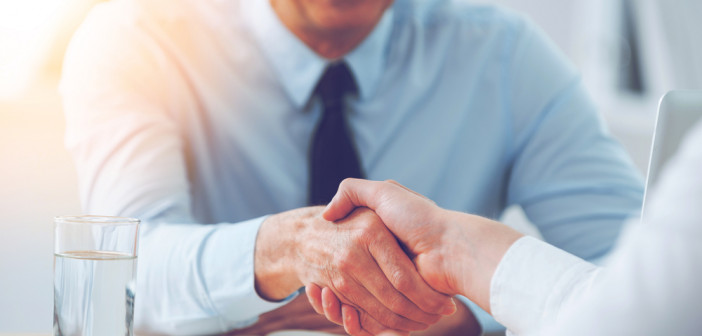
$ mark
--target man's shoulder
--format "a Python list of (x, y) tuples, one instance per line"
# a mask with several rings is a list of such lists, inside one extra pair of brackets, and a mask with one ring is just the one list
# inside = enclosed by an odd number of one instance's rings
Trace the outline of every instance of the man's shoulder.
[(228, 22), (236, 22), (236, 16), (240, 15), (239, 1), (193, 0), (111, 0), (97, 5), (91, 10), (83, 25), (89, 25), (96, 29), (125, 28), (154, 29), (165, 29), (190, 25), (205, 26), (216, 26)]
[(172, 56), (190, 53), (205, 44), (220, 43), (225, 40), (240, 44), (245, 33), (241, 17), (243, 16), (239, 1), (195, 0), (112, 0), (98, 4), (90, 12), (72, 38), (71, 43), (72, 49), (104, 49), (103, 55), (115, 58), (119, 55), (108, 55), (108, 50), (116, 50), (119, 54), (130, 53), (166, 53)]

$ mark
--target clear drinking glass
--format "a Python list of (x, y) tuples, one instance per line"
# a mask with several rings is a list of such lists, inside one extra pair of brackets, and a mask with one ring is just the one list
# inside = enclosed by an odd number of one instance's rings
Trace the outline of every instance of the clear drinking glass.
[(102, 216), (68, 216), (55, 218), (54, 277), (54, 319), (53, 323), (54, 335), (107, 336), (115, 335), (124, 336), (133, 336), (133, 320), (137, 257), (137, 243), (139, 219)]

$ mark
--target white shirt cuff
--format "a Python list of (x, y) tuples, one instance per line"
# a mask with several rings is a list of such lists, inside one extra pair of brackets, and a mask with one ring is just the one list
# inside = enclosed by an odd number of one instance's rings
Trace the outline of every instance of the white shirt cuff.
[(259, 227), (267, 217), (262, 217), (235, 224), (219, 224), (219, 228), (209, 238), (203, 252), (203, 273), (213, 305), (219, 315), (223, 317), (226, 329), (237, 329), (249, 326), (257, 321), (259, 315), (283, 306), (298, 295), (296, 291), (283, 301), (277, 302), (268, 301), (260, 297), (255, 288), (254, 265), (254, 250)]
[(492, 315), (513, 333), (518, 335), (536, 331), (553, 322), (557, 318), (561, 308), (566, 302), (588, 290), (591, 281), (599, 271), (597, 267), (564, 251), (532, 237), (525, 236), (514, 243), (506, 253), (497, 268), (491, 282), (490, 304)]

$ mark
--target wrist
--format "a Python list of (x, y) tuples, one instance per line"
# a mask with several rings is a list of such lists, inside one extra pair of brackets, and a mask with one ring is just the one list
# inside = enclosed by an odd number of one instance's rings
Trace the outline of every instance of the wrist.
[(447, 238), (452, 242), (445, 244), (451, 247), (455, 262), (448, 270), (454, 280), (456, 293), (466, 296), (489, 313), (490, 284), (496, 269), (506, 252), (523, 234), (501, 223), (483, 217), (457, 212), (451, 212), (449, 216), (453, 230)]
[(451, 295), (466, 295), (462, 284), (468, 281), (463, 279), (469, 275), (470, 265), (473, 261), (466, 237), (470, 235), (464, 226), (466, 219), (462, 217), (466, 214), (445, 210), (440, 218), (439, 223), (444, 229), (438, 248), (443, 264), (443, 271), (446, 275), (447, 283)]
[(261, 298), (272, 301), (279, 301), (284, 299), (300, 288), (302, 284), (296, 272), (295, 259), (297, 239), (295, 229), (299, 224), (299, 219), (295, 214), (295, 210), (269, 216), (262, 224), (258, 233), (254, 254), (254, 266), (255, 288)]

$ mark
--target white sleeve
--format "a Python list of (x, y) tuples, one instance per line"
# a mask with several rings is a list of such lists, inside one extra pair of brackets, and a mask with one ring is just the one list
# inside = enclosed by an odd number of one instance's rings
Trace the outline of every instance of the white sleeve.
[(180, 129), (175, 115), (181, 108), (176, 85), (183, 82), (164, 69), (172, 68), (153, 40), (139, 29), (133, 18), (113, 9), (125, 2), (98, 5), (75, 35), (66, 57), (61, 87), (67, 124), (66, 143), (74, 159), (79, 176), (79, 185), (84, 211), (94, 214), (136, 217), (143, 220), (140, 234), (135, 311), (135, 326), (138, 330), (178, 335), (217, 333), (246, 326), (256, 320), (258, 315), (283, 305), (266, 301), (259, 297), (254, 289), (253, 254), (258, 229), (264, 218), (254, 219), (240, 223), (197, 223), (190, 213), (190, 194)]
[(533, 238), (522, 238), (509, 249), (493, 276), (491, 291), (491, 309), (496, 319), (505, 325), (511, 334), (524, 335), (693, 335), (702, 332), (702, 292), (702, 209), (702, 121), (686, 141), (680, 152), (663, 172), (659, 185), (653, 191), (644, 222), (629, 225), (623, 233), (605, 269), (599, 270), (594, 266)]
[(623, 236), (600, 283), (593, 289), (588, 297), (568, 308), (563, 317), (548, 333), (538, 333), (544, 335), (697, 335), (702, 332), (702, 250), (702, 121), (687, 139), (679, 154), (673, 158), (663, 172), (658, 186), (653, 190), (651, 202), (647, 204), (646, 217), (641, 225), (633, 225)]
[(508, 329), (509, 333), (520, 335), (537, 331), (553, 323), (559, 316), (562, 308), (572, 301), (576, 301), (588, 292), (598, 277), (600, 270), (595, 266), (566, 252), (534, 238), (526, 236), (520, 239), (511, 246), (496, 269), (491, 284), (490, 306), (493, 316)]

